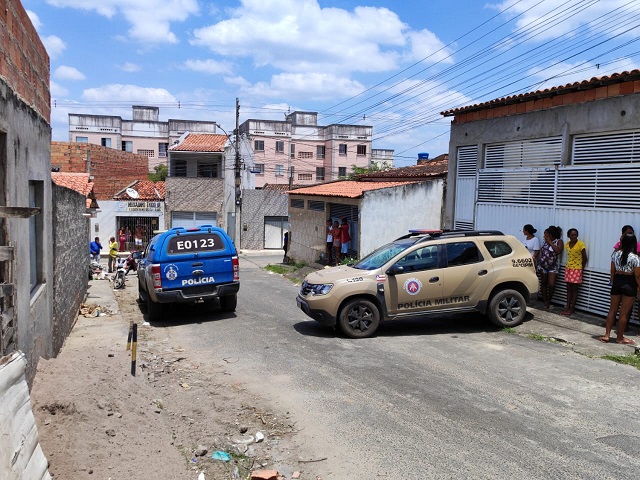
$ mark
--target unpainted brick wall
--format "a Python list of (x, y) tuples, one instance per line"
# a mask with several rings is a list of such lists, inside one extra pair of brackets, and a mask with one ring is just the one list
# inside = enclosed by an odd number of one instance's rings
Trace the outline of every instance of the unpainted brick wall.
[(54, 355), (58, 354), (74, 325), (78, 315), (79, 308), (85, 297), (88, 286), (88, 269), (89, 263), (87, 238), (89, 238), (89, 218), (82, 215), (86, 210), (85, 197), (76, 191), (53, 184), (52, 189), (53, 204), (52, 206), (53, 216), (56, 220), (53, 224), (54, 254), (53, 307), (53, 336), (52, 340)]
[(51, 110), (49, 85), (50, 75), (50, 62), (48, 54), (24, 8), (20, 2), (5, 0), (0, 5), (0, 49), (3, 59), (0, 63), (0, 75), (7, 83), (13, 91), (49, 123)]
[(136, 180), (148, 180), (148, 160), (146, 156), (86, 143), (64, 142), (51, 142), (51, 167), (59, 167), (61, 172), (90, 173), (94, 178), (94, 191), (97, 200), (111, 200), (116, 193), (122, 190)]

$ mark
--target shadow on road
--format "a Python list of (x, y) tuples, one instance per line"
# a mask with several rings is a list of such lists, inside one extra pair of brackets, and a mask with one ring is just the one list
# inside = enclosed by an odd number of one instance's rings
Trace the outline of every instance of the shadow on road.
[[(444, 334), (451, 335), (484, 332), (497, 332), (503, 329), (496, 326), (485, 317), (477, 313), (465, 313), (461, 314), (437, 316), (425, 316), (408, 319), (401, 319), (382, 322), (374, 337), (392, 337), (426, 335), (440, 335)], [(306, 321), (292, 325), (296, 331), (303, 335), (326, 338), (335, 337), (345, 338), (344, 334), (338, 329), (331, 328), (314, 321)], [(532, 321), (533, 315), (528, 311), (523, 322)]]
[(209, 301), (202, 304), (171, 304), (163, 305), (163, 313), (160, 319), (153, 321), (149, 321), (146, 306), (139, 303), (138, 306), (144, 315), (144, 319), (149, 322), (151, 326), (159, 328), (171, 327), (178, 325), (199, 324), (222, 320), (238, 318), (236, 312), (222, 312), (218, 301), (213, 306)]

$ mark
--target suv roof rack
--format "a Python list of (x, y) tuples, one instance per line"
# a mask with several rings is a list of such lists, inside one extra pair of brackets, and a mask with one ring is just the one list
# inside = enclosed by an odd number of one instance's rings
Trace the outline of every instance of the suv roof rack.
[(502, 231), (495, 230), (434, 230), (430, 231), (426, 230), (419, 230), (410, 230), (409, 233), (396, 239), (395, 241), (409, 238), (416, 237), (416, 241), (428, 240), (436, 238), (449, 238), (464, 237), (479, 236), (500, 235), (504, 235)]

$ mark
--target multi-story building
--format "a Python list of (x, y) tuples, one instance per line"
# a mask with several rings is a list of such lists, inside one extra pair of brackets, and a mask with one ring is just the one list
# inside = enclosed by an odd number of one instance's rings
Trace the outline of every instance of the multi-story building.
[(255, 177), (255, 188), (261, 188), (266, 184), (284, 184), (308, 185), (345, 177), (351, 172), (352, 166), (365, 167), (370, 166), (371, 156), (372, 126), (334, 124), (326, 126), (317, 126), (317, 112), (295, 112), (288, 115), (284, 121), (248, 119), (239, 126), (239, 133), (252, 147), (243, 152), (243, 160)]
[(137, 106), (133, 105), (133, 120), (124, 120), (119, 116), (81, 114), (69, 113), (69, 140), (73, 142), (94, 144), (129, 152), (145, 155), (149, 160), (149, 171), (153, 171), (158, 164), (167, 164), (168, 147), (178, 141), (181, 136), (188, 132), (195, 133), (216, 133), (217, 124), (215, 122), (203, 121), (170, 119), (166, 122), (159, 121), (159, 108), (150, 106)]

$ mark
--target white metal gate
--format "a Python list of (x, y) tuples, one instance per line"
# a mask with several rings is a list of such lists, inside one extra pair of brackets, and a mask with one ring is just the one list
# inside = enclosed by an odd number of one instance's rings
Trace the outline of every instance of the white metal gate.
[(177, 227), (192, 228), (207, 224), (210, 225), (217, 226), (217, 212), (179, 212), (175, 211), (171, 213), (171, 227)]
[(266, 216), (264, 219), (264, 249), (282, 249), (283, 245), (284, 233), (289, 231), (288, 217), (284, 216)]

